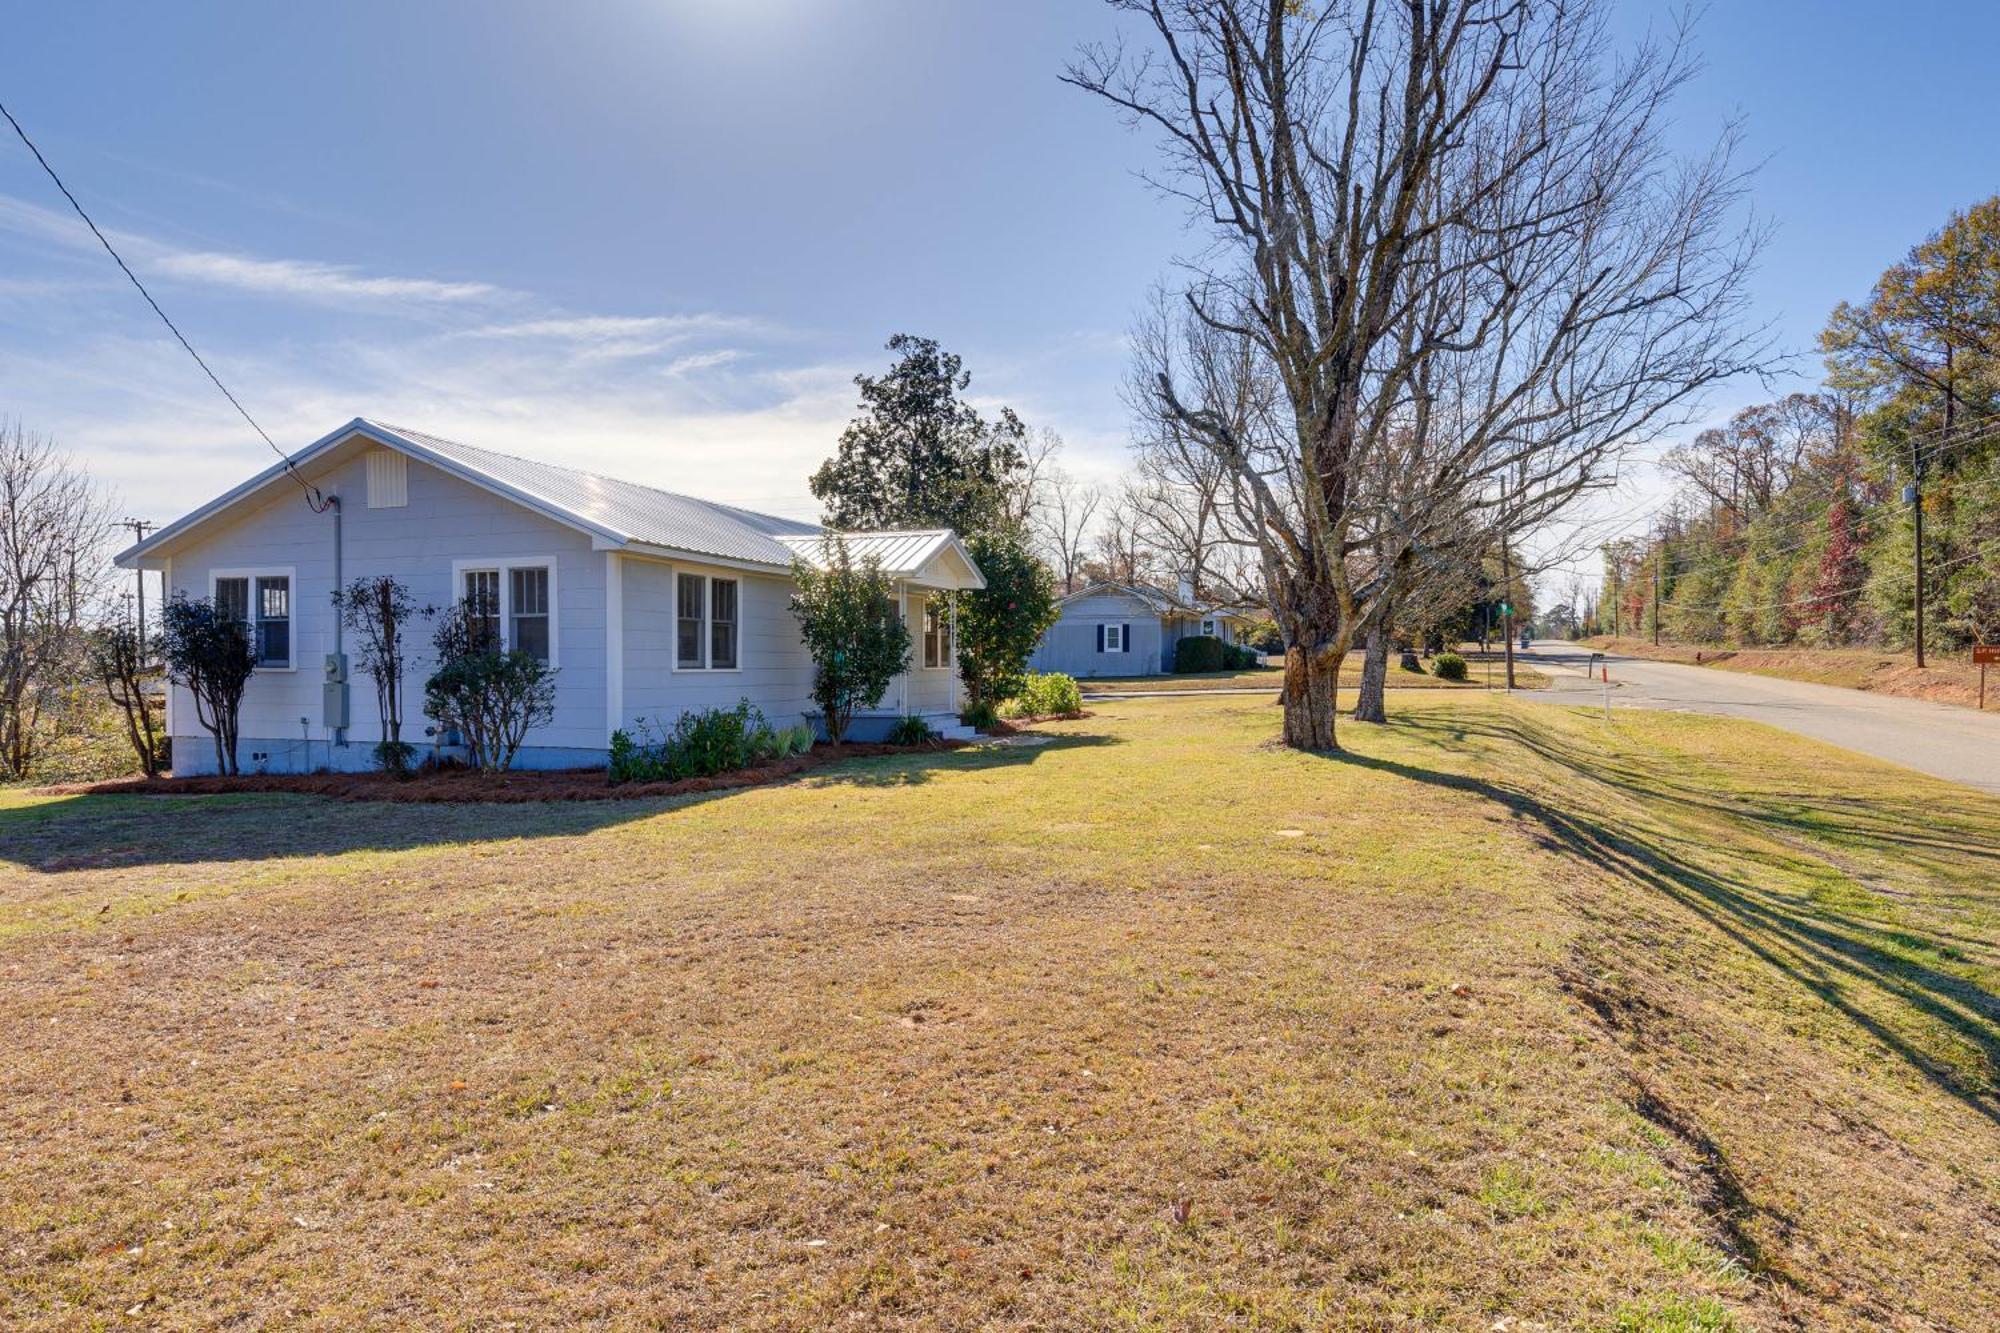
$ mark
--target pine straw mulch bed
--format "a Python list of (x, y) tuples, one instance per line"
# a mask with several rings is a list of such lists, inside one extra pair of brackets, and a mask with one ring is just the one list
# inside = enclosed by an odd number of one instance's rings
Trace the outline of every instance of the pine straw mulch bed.
[(815, 744), (808, 752), (719, 774), (667, 782), (610, 783), (603, 768), (493, 773), (453, 769), (400, 778), (380, 772), (130, 778), (96, 783), (59, 785), (43, 789), (52, 794), (76, 795), (194, 796), (252, 793), (285, 793), (313, 795), (339, 800), (408, 803), (515, 803), (644, 799), (722, 791), (782, 781), (822, 766), (844, 760), (951, 751), (967, 746), (966, 741), (941, 740), (915, 745), (876, 743)]

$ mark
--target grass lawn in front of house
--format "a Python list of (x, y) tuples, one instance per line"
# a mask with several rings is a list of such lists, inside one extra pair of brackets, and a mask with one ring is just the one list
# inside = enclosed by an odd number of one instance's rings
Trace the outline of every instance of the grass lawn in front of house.
[(0, 1323), (10, 1328), (257, 1325), (782, 1328), (1590, 1328), (1645, 1329), (1976, 1327), (1990, 1314), (1993, 1219), (2000, 1214), (1998, 801), (1728, 718), (1561, 709), (1490, 694), (1400, 695), (1389, 727), (1342, 726), (1349, 754), (1314, 756), (1277, 748), (1267, 699), (1116, 700), (998, 747), (853, 762), (777, 786), (670, 800), (513, 806), (360, 805), (295, 796), (0, 798)]

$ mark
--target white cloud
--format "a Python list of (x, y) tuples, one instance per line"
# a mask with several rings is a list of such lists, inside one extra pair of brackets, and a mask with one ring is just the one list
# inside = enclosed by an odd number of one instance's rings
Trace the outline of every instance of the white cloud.
[(490, 323), (465, 331), (467, 336), (583, 342), (612, 341), (630, 339), (684, 338), (705, 332), (756, 332), (760, 326), (753, 320), (710, 313), (643, 316), (575, 315), (542, 317), (506, 323)]
[(345, 267), (295, 260), (267, 260), (214, 252), (156, 250), (152, 263), (156, 270), (184, 280), (208, 283), (256, 293), (319, 299), (431, 303), (451, 303), (494, 300), (506, 294), (500, 288), (481, 282), (455, 282), (430, 279), (365, 275)]
[[(106, 227), (105, 236), (142, 278), (163, 275), (183, 282), (276, 297), (335, 302), (430, 306), (495, 301), (512, 295), (491, 283), (366, 274), (350, 266), (305, 260), (275, 259), (180, 247), (138, 234)], [(81, 221), (70, 215), (0, 194), (0, 229), (76, 251), (96, 252), (100, 245)]]

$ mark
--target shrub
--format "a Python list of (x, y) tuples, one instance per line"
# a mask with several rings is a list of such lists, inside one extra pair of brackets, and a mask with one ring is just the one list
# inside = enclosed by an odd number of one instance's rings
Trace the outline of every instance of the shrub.
[(636, 721), (637, 735), (620, 729), (613, 734), (610, 750), (609, 777), (613, 783), (640, 781), (675, 781), (727, 772), (782, 754), (780, 743), (789, 746), (803, 728), (789, 728), (783, 733), (773, 731), (755, 706), (745, 699), (733, 707), (684, 711), (670, 730), (658, 734), (644, 717)]
[(1248, 670), (1258, 668), (1261, 664), (1259, 653), (1250, 647), (1238, 644), (1224, 644), (1224, 667), (1230, 670)]
[(443, 730), (456, 731), (472, 765), (485, 772), (503, 772), (510, 767), (529, 729), (553, 721), (556, 669), (528, 652), (502, 649), (492, 632), (494, 610), (488, 599), (458, 602), (440, 612), (432, 641), (438, 667), (425, 683), (425, 711)]
[(886, 738), (888, 743), (898, 745), (920, 745), (936, 739), (937, 734), (922, 717), (906, 716), (899, 719), (890, 729)]
[(246, 626), (208, 599), (191, 599), (177, 593), (163, 609), (159, 651), (171, 680), (187, 689), (193, 698), (196, 721), (213, 736), (219, 773), (238, 773), (236, 750), (241, 699), (257, 661)]
[(1082, 712), (1081, 691), (1074, 677), (1061, 673), (1031, 673), (1025, 676), (1020, 694), (1010, 701), (1006, 710), (1009, 716), (1069, 716)]
[(990, 700), (978, 700), (969, 704), (960, 715), (961, 723), (983, 732), (992, 730), (998, 724), (1000, 717), (998, 706)]
[(1465, 681), (1469, 675), (1466, 660), (1460, 655), (1453, 652), (1444, 652), (1433, 657), (1432, 670), (1438, 679), (1453, 681)]
[(969, 535), (967, 545), (986, 580), (986, 588), (961, 595), (958, 617), (957, 665), (972, 702), (995, 702), (1017, 693), (1027, 662), (1045, 632), (1058, 616), (1054, 577), (1031, 550), (1023, 531), (1010, 528)]
[(1225, 669), (1225, 646), (1218, 637), (1202, 635), (1183, 637), (1176, 645), (1174, 671), (1180, 674), (1215, 672)]
[(911, 635), (897, 612), (892, 584), (873, 557), (856, 567), (843, 540), (830, 536), (822, 549), (827, 568), (820, 571), (802, 559), (795, 559), (792, 572), (796, 588), (790, 605), (814, 665), (812, 696), (820, 708), (830, 742), (839, 744), (856, 709), (876, 706), (892, 680), (909, 666)]
[(383, 740), (374, 746), (371, 753), (376, 764), (383, 772), (398, 776), (406, 776), (412, 773), (415, 767), (416, 749), (412, 744), (396, 740)]

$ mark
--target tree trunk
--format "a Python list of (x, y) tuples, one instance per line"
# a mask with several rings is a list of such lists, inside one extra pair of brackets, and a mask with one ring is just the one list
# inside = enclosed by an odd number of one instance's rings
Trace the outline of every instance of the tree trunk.
[(1335, 698), (1339, 671), (1344, 651), (1328, 648), (1309, 648), (1293, 645), (1286, 650), (1286, 675), (1283, 698), (1284, 713), (1283, 740), (1291, 748), (1319, 751), (1337, 751)]
[(1386, 626), (1379, 622), (1369, 632), (1365, 641), (1359, 696), (1353, 715), (1356, 722), (1386, 723), (1385, 693), (1387, 664), (1390, 644), (1390, 635)]

